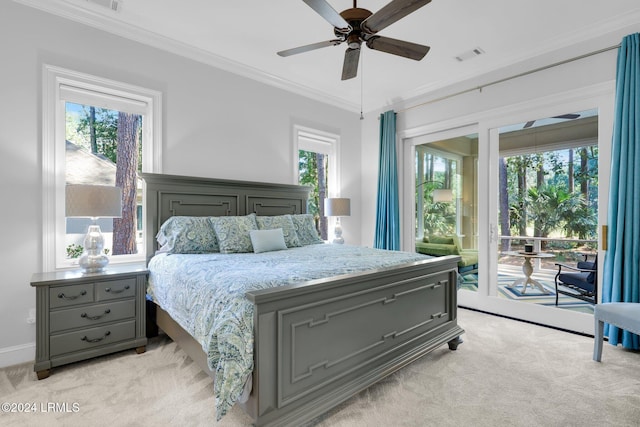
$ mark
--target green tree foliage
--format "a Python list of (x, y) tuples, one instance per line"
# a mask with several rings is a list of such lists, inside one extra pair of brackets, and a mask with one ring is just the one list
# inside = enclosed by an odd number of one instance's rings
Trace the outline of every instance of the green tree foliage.
[[(78, 114), (66, 114), (67, 139), (89, 152), (107, 159), (116, 164), (116, 173), (115, 182), (117, 186), (123, 189), (123, 214), (121, 218), (114, 219), (114, 228), (113, 251), (115, 255), (136, 253), (137, 207), (137, 172), (141, 172), (142, 164), (142, 116), (124, 113), (115, 110), (83, 105), (78, 110)], [(68, 252), (73, 252), (73, 248), (67, 248)]]
[(314, 152), (299, 150), (299, 184), (309, 186), (312, 188), (307, 206), (307, 212), (312, 214), (315, 217), (319, 216), (318, 176), (317, 158)]
[(328, 234), (327, 229), (327, 219), (324, 215), (324, 199), (327, 194), (327, 186), (328, 156), (310, 151), (299, 150), (298, 162), (299, 174), (299, 184), (308, 186), (312, 188), (309, 197), (307, 205), (307, 212), (313, 215), (320, 235), (322, 239), (327, 239)]
[[(533, 237), (548, 237), (554, 233), (561, 233), (568, 237), (576, 237), (582, 239), (594, 239), (597, 235), (597, 163), (598, 151), (596, 146), (591, 146), (509, 157), (505, 159), (507, 164), (508, 220), (512, 235), (527, 236), (527, 228), (533, 229)], [(573, 152), (581, 154), (574, 159)], [(576, 189), (572, 188), (574, 180), (577, 184)], [(506, 220), (502, 215), (501, 224)]]
[(424, 230), (427, 235), (448, 235), (455, 234), (456, 216), (455, 205), (452, 203), (434, 202), (432, 193), (436, 189), (442, 188), (438, 182), (427, 182), (423, 184), (419, 182), (417, 186), (418, 193), (422, 192), (423, 196), (422, 198), (424, 217)]
[[(83, 106), (83, 113), (80, 117), (77, 130), (77, 133), (83, 137), (82, 146), (92, 153), (103, 155), (114, 163), (117, 163), (117, 143), (118, 121), (118, 112), (113, 110), (95, 107), (93, 107), (95, 111), (95, 119), (92, 121), (91, 106)], [(92, 125), (93, 121), (93, 132), (95, 132), (95, 145), (93, 148), (91, 143)]]

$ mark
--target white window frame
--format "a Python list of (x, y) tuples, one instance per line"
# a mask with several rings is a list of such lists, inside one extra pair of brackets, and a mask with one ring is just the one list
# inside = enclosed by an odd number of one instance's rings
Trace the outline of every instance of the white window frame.
[[(328, 190), (327, 193), (327, 198), (340, 197), (340, 160), (339, 156), (340, 150), (340, 136), (336, 134), (320, 130), (298, 125), (294, 125), (293, 133), (294, 149), (294, 172), (293, 176), (294, 184), (298, 185), (299, 177), (299, 150), (314, 152), (324, 154), (329, 156), (328, 167), (329, 165), (329, 173), (327, 179)], [(327, 223), (328, 229), (328, 233), (333, 233), (336, 223), (336, 217), (329, 217)], [(318, 203), (324, 203), (322, 200)]]
[(299, 150), (314, 152), (329, 155), (329, 173), (327, 179), (329, 190), (327, 194), (328, 197), (340, 197), (340, 160), (339, 158), (340, 136), (332, 133), (298, 125), (294, 125), (294, 162), (293, 160), (294, 169), (293, 180), (294, 184), (298, 184), (299, 174)]
[[(55, 66), (46, 64), (43, 66), (42, 103), (42, 160), (43, 180), (42, 184), (43, 214), (42, 271), (52, 271), (58, 269), (74, 267), (73, 263), (59, 255), (64, 254), (65, 218), (64, 194), (65, 188), (65, 140), (66, 102), (89, 105), (143, 115), (142, 132), (143, 143), (142, 162), (142, 172), (161, 173), (162, 109), (162, 96), (161, 92)], [(121, 255), (112, 257), (111, 263), (144, 261), (145, 253), (132, 255)], [(143, 204), (143, 218), (147, 215)]]

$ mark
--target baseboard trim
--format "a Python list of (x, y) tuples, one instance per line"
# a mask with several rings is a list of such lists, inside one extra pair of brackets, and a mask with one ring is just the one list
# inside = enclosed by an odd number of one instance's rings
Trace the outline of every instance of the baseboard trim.
[(35, 348), (36, 350), (35, 342), (29, 343), (11, 347), (0, 348), (0, 368), (4, 368), (10, 366), (27, 363), (33, 363), (35, 359)]

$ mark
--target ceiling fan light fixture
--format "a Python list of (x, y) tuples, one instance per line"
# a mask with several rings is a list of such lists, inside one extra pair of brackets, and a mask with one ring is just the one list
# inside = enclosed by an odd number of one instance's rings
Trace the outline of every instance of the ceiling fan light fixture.
[(347, 39), (347, 44), (350, 49), (360, 49), (360, 48), (362, 41), (357, 35), (353, 34), (351, 34)]

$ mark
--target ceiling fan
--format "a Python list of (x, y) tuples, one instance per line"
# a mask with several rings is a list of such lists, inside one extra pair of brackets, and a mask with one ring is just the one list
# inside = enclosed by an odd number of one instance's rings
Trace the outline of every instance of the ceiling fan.
[[(580, 117), (580, 114), (572, 113), (568, 113), (570, 114), (565, 114), (551, 117), (551, 118), (562, 119), (571, 120), (576, 119)], [(522, 129), (525, 129), (531, 127), (535, 122), (535, 120), (530, 121), (526, 122)]]
[(329, 46), (336, 46), (346, 41), (348, 47), (345, 53), (342, 74), (342, 81), (354, 78), (357, 74), (361, 46), (363, 42), (371, 49), (396, 55), (419, 61), (426, 55), (430, 47), (406, 41), (375, 35), (380, 31), (407, 15), (428, 4), (432, 0), (393, 0), (377, 12), (373, 13), (369, 10), (357, 7), (357, 0), (353, 1), (353, 8), (347, 9), (339, 13), (333, 9), (326, 0), (302, 0), (334, 27), (335, 39), (311, 44), (277, 52), (278, 55), (285, 57)]

